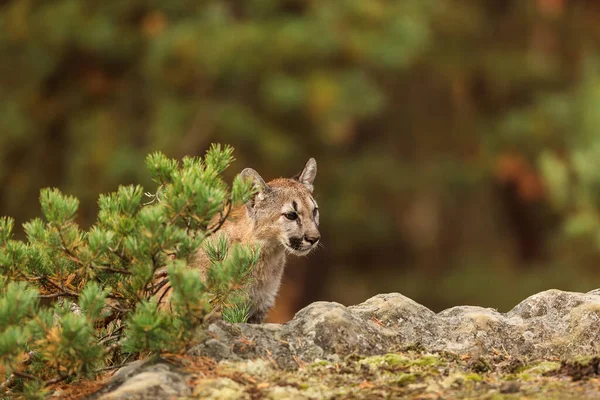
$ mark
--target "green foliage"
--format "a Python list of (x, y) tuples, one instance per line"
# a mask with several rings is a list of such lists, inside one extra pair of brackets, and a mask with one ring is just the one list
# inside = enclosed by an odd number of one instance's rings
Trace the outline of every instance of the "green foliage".
[(182, 339), (186, 340), (193, 336), (195, 327), (201, 322), (201, 317), (205, 315), (209, 310), (209, 305), (211, 301), (215, 301), (214, 295), (209, 291), (204, 283), (196, 272), (186, 268), (185, 264), (181, 262), (173, 262), (168, 267), (169, 280), (171, 283), (173, 292), (172, 297), (172, 305), (173, 309), (180, 318), (183, 329), (180, 333)]
[[(342, 148), (359, 136), (358, 123), (382, 116), (398, 92), (406, 92), (398, 77), (419, 62), (425, 62), (434, 42), (436, 10), (446, 3), (435, 0), (316, 2), (291, 2), (279, 0), (239, 2), (207, 1), (200, 6), (192, 2), (157, 3), (105, 0), (100, 7), (94, 0), (58, 0), (51, 4), (14, 0), (0, 10), (0, 52), (7, 90), (0, 93), (0, 153), (8, 160), (8, 150), (41, 152), (27, 157), (29, 162), (0, 165), (0, 181), (7, 183), (7, 200), (2, 204), (19, 222), (30, 218), (38, 207), (29, 203), (43, 182), (63, 182), (81, 201), (80, 217), (88, 223), (94, 219), (96, 194), (114, 187), (117, 182), (148, 180), (148, 174), (138, 166), (149, 149), (160, 149), (167, 154), (195, 154), (204, 150), (211, 134), (250, 150), (246, 155), (264, 159), (263, 166), (272, 165), (272, 173), (281, 173), (282, 167), (307, 160), (307, 142)], [(161, 184), (178, 168), (175, 162), (157, 154), (146, 160), (153, 179)], [(206, 156), (220, 174), (231, 154), (216, 151)], [(234, 202), (244, 200), (238, 195), (244, 191), (240, 181), (233, 184)], [(31, 177), (18, 183), (4, 181), (15, 175)], [(56, 132), (57, 141), (49, 143), (50, 132)], [(199, 200), (213, 192), (198, 193)], [(404, 131), (397, 126), (389, 131)]]
[(206, 283), (209, 290), (221, 303), (226, 304), (225, 300), (248, 280), (251, 268), (258, 261), (259, 253), (257, 249), (253, 248), (248, 248), (236, 243), (232, 245), (223, 260), (218, 260), (224, 256), (219, 253), (219, 259), (211, 259), (211, 267), (207, 272)]
[(0, 243), (4, 244), (5, 245), (7, 241), (11, 238), (14, 225), (14, 220), (11, 218), (7, 217), (3, 217), (1, 218), (0, 219)]
[(560, 112), (555, 112), (552, 118), (561, 122), (558, 126), (563, 126), (566, 131), (571, 132), (574, 126), (575, 131), (568, 141), (568, 145), (561, 149), (544, 149), (538, 157), (540, 169), (544, 177), (550, 200), (555, 210), (565, 217), (564, 229), (568, 236), (573, 237), (589, 236), (593, 238), (598, 248), (600, 248), (600, 169), (597, 165), (597, 161), (600, 157), (600, 136), (597, 132), (600, 125), (597, 111), (600, 106), (600, 80), (598, 76), (600, 66), (595, 58), (591, 58), (583, 70), (582, 82), (569, 92), (554, 97), (563, 99)]
[(244, 293), (232, 295), (230, 303), (223, 306), (222, 313), (222, 318), (226, 321), (232, 323), (236, 323), (245, 322), (248, 320), (250, 311), (250, 303), (248, 297)]
[(222, 305), (222, 316), (224, 320), (234, 323), (246, 321), (249, 317), (250, 307), (248, 296), (242, 289), (249, 278), (251, 267), (257, 263), (259, 255), (258, 249), (245, 247), (238, 244), (230, 245), (225, 235), (216, 235), (205, 242), (203, 248), (210, 261), (211, 267), (208, 271), (207, 278), (207, 286), (209, 290)]
[(205, 241), (203, 248), (212, 263), (216, 263), (224, 261), (227, 256), (227, 254), (229, 247), (228, 239), (225, 235), (219, 234), (209, 240)]
[(126, 330), (126, 337), (123, 342), (123, 350), (129, 352), (154, 351), (159, 351), (167, 346), (171, 346), (176, 344), (173, 327), (173, 323), (166, 312), (159, 310), (155, 302), (143, 301), (138, 304), (134, 313), (130, 316), (128, 326)]
[[(137, 182), (150, 189), (151, 178), (158, 182), (155, 199), (140, 198), (142, 203), (158, 201), (181, 163), (158, 154), (146, 160), (150, 168), (141, 168), (145, 155), (158, 149), (173, 158), (200, 154), (215, 140), (235, 144), (240, 167), (253, 166), (265, 177), (292, 175), (311, 156), (319, 161), (317, 188), (325, 250), (304, 262), (319, 263), (310, 269), (330, 278), (309, 277), (315, 282), (300, 298), (304, 301), (328, 298), (350, 305), (364, 300), (368, 292), (400, 291), (437, 310), (464, 302), (508, 309), (534, 291), (554, 286), (585, 291), (599, 285), (591, 276), (598, 263), (597, 161), (600, 44), (597, 1), (474, 0), (381, 0), (303, 1), (299, 0), (191, 1), (56, 0), (52, 1), (5, 0), (0, 9), (0, 209), (18, 224), (41, 215), (36, 198), (40, 187), (54, 185), (80, 199), (77, 223), (87, 227), (96, 221), (97, 195), (114, 189), (119, 184)], [(0, 250), (2, 272), (17, 277), (24, 254), (48, 274), (54, 266), (45, 246), (46, 221), (34, 220), (28, 226), (31, 245), (10, 242), (11, 251)], [(98, 228), (84, 263), (119, 244), (119, 237), (134, 229), (135, 218), (109, 209), (120, 206), (108, 198), (109, 207), (101, 206)], [(525, 158), (531, 170), (519, 177), (525, 182), (544, 183), (533, 203), (498, 189), (497, 166), (507, 152)], [(486, 291), (485, 273), (476, 278), (465, 273), (475, 264), (520, 284), (518, 290)], [(187, 195), (174, 199), (170, 218), (201, 206), (208, 193), (194, 193), (196, 204), (186, 205)], [(190, 252), (203, 237), (190, 226), (193, 236), (177, 247), (178, 257)], [(243, 201), (243, 181), (235, 180), (231, 188), (233, 202)], [(530, 280), (525, 264), (555, 271)], [(147, 260), (134, 265), (139, 274), (149, 274)], [(519, 251), (527, 246), (537, 257), (525, 259)], [(471, 282), (469, 286), (444, 284), (453, 279)], [(90, 275), (104, 274), (97, 266), (87, 270)], [(203, 226), (206, 219), (200, 214), (193, 224)], [(19, 228), (10, 239), (24, 237)], [(558, 235), (565, 225), (569, 236)]]
[(108, 295), (107, 290), (102, 290), (99, 284), (94, 281), (89, 281), (79, 296), (78, 303), (82, 313), (87, 319), (94, 322), (103, 317), (102, 313), (105, 309), (106, 299)]
[[(205, 317), (215, 307), (222, 308), (230, 321), (243, 322), (248, 318), (248, 304), (244, 286), (258, 257), (258, 251), (237, 245), (232, 246), (218, 235), (218, 246), (212, 254), (206, 281), (202, 280), (199, 271), (189, 268), (187, 261), (197, 247), (219, 230), (234, 203), (248, 197), (252, 189), (245, 183), (235, 182), (235, 195), (220, 175), (233, 160), (231, 147), (211, 146), (204, 158), (186, 158), (180, 163), (156, 152), (148, 157), (147, 164), (159, 187), (149, 203), (144, 204), (142, 186), (122, 186), (114, 193), (100, 196), (98, 221), (86, 232), (76, 224), (78, 200), (55, 189), (42, 189), (40, 198), (44, 219), (35, 219), (24, 225), (28, 242), (12, 240), (13, 219), (0, 218), (0, 376), (12, 393), (31, 395), (53, 382), (81, 375), (91, 376), (104, 367), (117, 366), (139, 354), (180, 349), (193, 340)], [(158, 307), (159, 293), (170, 285), (173, 294), (169, 305)]]

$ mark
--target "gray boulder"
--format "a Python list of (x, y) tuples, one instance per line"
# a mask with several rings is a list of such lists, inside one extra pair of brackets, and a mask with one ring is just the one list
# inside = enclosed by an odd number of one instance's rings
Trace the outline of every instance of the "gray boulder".
[(417, 345), (427, 351), (448, 351), (460, 354), (478, 355), (498, 351), (521, 358), (534, 359), (560, 358), (596, 354), (600, 345), (600, 297), (597, 290), (586, 294), (553, 290), (549, 290), (530, 296), (506, 314), (493, 309), (471, 306), (458, 306), (436, 313), (398, 293), (378, 295), (361, 304), (349, 307), (329, 302), (316, 302), (299, 311), (291, 321), (282, 325), (268, 324), (260, 325), (215, 323), (209, 328), (215, 338), (190, 350), (191, 354), (212, 356), (218, 359), (247, 359), (265, 356), (282, 368), (297, 368), (300, 363), (323, 359), (333, 361), (352, 354), (375, 355)]
[[(549, 290), (531, 296), (506, 313), (500, 313), (494, 309), (470, 306), (453, 307), (436, 314), (427, 308), (398, 293), (378, 295), (358, 305), (348, 307), (332, 302), (316, 302), (299, 311), (291, 321), (285, 324), (230, 324), (220, 321), (209, 326), (207, 340), (188, 351), (190, 355), (207, 356), (220, 360), (240, 361), (261, 358), (279, 369), (293, 370), (318, 360), (338, 361), (352, 355), (368, 356), (384, 354), (410, 348), (417, 348), (429, 352), (448, 352), (475, 357), (498, 353), (523, 360), (563, 359), (572, 357), (598, 354), (600, 342), (600, 289), (586, 294), (553, 290)], [(165, 365), (140, 362), (133, 368), (119, 372), (97, 398), (108, 399), (138, 399), (190, 395), (190, 389), (185, 385), (186, 375)]]

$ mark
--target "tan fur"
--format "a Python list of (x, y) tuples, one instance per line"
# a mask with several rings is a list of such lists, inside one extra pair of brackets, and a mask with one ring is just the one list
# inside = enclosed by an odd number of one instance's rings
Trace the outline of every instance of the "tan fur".
[[(281, 178), (265, 183), (255, 170), (247, 169), (242, 172), (242, 176), (253, 180), (258, 191), (248, 203), (234, 210), (219, 231), (227, 237), (230, 243), (239, 243), (257, 246), (260, 251), (260, 258), (252, 272), (248, 291), (251, 301), (251, 306), (249, 322), (260, 323), (274, 304), (284, 270), (287, 254), (306, 255), (317, 246), (320, 236), (318, 228), (318, 207), (312, 195), (313, 183), (316, 173), (316, 162), (311, 158), (301, 173), (295, 178)], [(191, 264), (204, 276), (209, 265), (208, 258), (203, 249), (199, 249)], [(285, 216), (295, 212), (298, 218), (291, 220)]]

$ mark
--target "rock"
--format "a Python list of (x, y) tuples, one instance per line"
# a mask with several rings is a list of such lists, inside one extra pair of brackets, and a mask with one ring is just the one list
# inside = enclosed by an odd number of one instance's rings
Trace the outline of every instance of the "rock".
[(224, 400), (247, 399), (251, 398), (246, 394), (243, 386), (228, 378), (218, 378), (216, 379), (207, 379), (200, 383), (195, 389), (193, 394), (196, 398), (205, 399)]
[[(283, 325), (275, 324), (229, 324), (219, 320), (209, 327), (208, 340), (190, 350), (188, 354), (211, 357), (220, 360), (247, 360), (260, 359), (277, 369), (294, 370), (319, 360), (337, 362), (351, 355), (369, 356), (380, 355), (408, 348), (417, 348), (430, 352), (446, 351), (475, 358), (500, 352), (508, 359), (539, 360), (592, 355), (598, 353), (600, 342), (600, 289), (586, 294), (553, 290), (549, 290), (531, 296), (506, 313), (501, 313), (493, 309), (470, 306), (453, 307), (436, 314), (427, 308), (400, 294), (395, 293), (378, 295), (358, 305), (349, 307), (330, 302), (316, 302), (299, 311), (291, 321)], [(184, 378), (166, 367), (141, 365), (134, 375), (129, 371), (120, 372), (114, 378), (121, 381), (105, 393), (101, 399), (132, 398), (148, 398), (158, 394), (171, 395), (187, 395)], [(239, 388), (224, 377), (204, 382), (195, 392), (205, 397), (221, 398), (239, 396)], [(286, 396), (295, 397), (292, 389)]]
[(156, 360), (148, 359), (150, 360), (141, 360), (119, 370), (109, 381), (106, 387), (92, 397), (93, 399), (104, 400), (136, 400), (179, 397), (193, 394), (191, 390), (186, 381), (186, 374), (182, 373), (166, 363), (160, 362), (156, 363)]
[(506, 382), (502, 383), (499, 389), (499, 392), (503, 394), (507, 394), (518, 393), (520, 390), (520, 386), (518, 382), (510, 381), (512, 382)]
[(428, 351), (449, 351), (460, 354), (482, 355), (494, 351), (502, 351), (511, 356), (532, 359), (596, 354), (600, 344), (600, 297), (595, 290), (588, 294), (550, 290), (530, 296), (507, 313), (500, 313), (494, 309), (470, 306), (458, 306), (436, 313), (398, 293), (378, 295), (359, 305), (347, 307), (337, 303), (316, 302), (299, 311), (291, 321), (283, 325), (266, 324), (262, 325), (240, 324), (233, 326), (220, 321), (210, 328), (221, 333), (214, 340), (222, 344), (221, 348), (231, 349), (231, 355), (224, 351), (217, 354), (211, 350), (217, 346), (213, 341), (191, 350), (193, 354), (215, 356), (219, 359), (238, 357), (242, 359), (265, 357), (281, 368), (296, 368), (302, 363), (309, 363), (317, 359), (331, 360), (352, 354), (375, 355), (412, 346), (419, 346)]

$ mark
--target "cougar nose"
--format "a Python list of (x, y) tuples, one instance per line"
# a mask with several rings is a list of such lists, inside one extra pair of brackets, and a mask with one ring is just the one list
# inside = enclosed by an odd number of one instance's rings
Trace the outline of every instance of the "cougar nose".
[(312, 245), (313, 245), (319, 241), (320, 240), (320, 236), (310, 236), (306, 235), (305, 234), (304, 239)]

